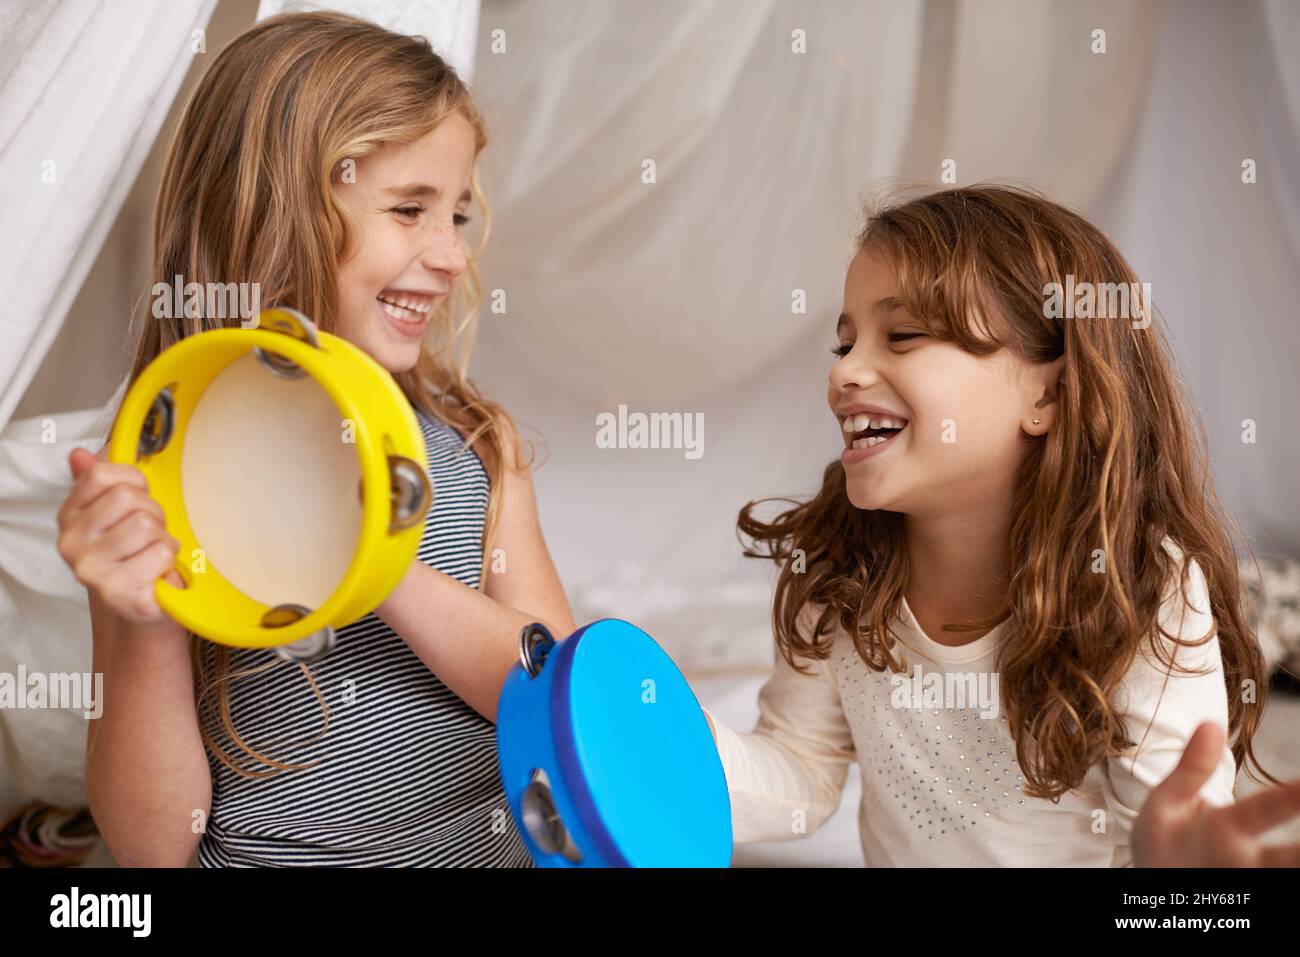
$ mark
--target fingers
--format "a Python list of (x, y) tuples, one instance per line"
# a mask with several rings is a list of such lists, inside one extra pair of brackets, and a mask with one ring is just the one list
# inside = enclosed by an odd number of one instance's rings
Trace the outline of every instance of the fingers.
[(1226, 730), (1215, 722), (1205, 722), (1198, 727), (1189, 741), (1177, 765), (1167, 778), (1152, 790), (1150, 797), (1155, 798), (1158, 794), (1162, 800), (1187, 801), (1196, 798), (1201, 788), (1214, 772), (1221, 758), (1226, 738)]
[[(148, 492), (147, 481), (143, 473), (134, 466), (98, 461), (83, 449), (74, 449), (69, 458), (75, 477), (73, 487), (59, 512), (60, 521), (65, 522), (73, 517), (75, 513), (88, 506), (111, 488), (120, 484), (128, 484)], [(86, 466), (78, 472), (78, 465)]]
[[(152, 562), (131, 564), (140, 556), (149, 554), (151, 549), (162, 549), (174, 563), (180, 544), (160, 526), (153, 517), (141, 512), (134, 512), (117, 525), (78, 560), (73, 568), (76, 578), (88, 586), (97, 583), (103, 588), (111, 588), (115, 582), (125, 582), (130, 580), (122, 577), (122, 569), (137, 569), (143, 564), (152, 569)], [(140, 571), (151, 580), (161, 576), (170, 565), (165, 564), (156, 572)], [(127, 587), (119, 583), (118, 588)]]
[(136, 613), (143, 619), (153, 619), (163, 616), (155, 598), (155, 582), (169, 571), (174, 571), (176, 550), (169, 542), (155, 542), (138, 553), (120, 563), (105, 576), (104, 590), (130, 590), (130, 600)]
[(167, 544), (175, 553), (180, 543), (167, 533), (164, 521), (159, 514), (137, 509), (124, 517), (104, 533), (97, 549), (98, 553), (111, 562), (126, 561), (155, 542)]
[(85, 509), (78, 524), (83, 535), (90, 539), (106, 536), (124, 522), (132, 520), (136, 514), (149, 518), (162, 535), (166, 527), (166, 517), (161, 505), (145, 492), (134, 486), (122, 484), (108, 490)]
[(1257, 835), (1300, 814), (1300, 779), (1281, 786), (1274, 786), (1242, 799), (1222, 809), (1229, 817), (1233, 823), (1247, 833)]
[(69, 464), (74, 480), (78, 477), (87, 469), (92, 465), (95, 459), (91, 455), (86, 449), (80, 447), (76, 447), (69, 453)]

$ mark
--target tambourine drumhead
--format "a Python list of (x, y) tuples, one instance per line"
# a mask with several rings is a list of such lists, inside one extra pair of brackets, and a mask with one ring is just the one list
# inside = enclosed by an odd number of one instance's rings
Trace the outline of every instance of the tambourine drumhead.
[(319, 609), (341, 584), (356, 551), (361, 531), (360, 468), (353, 434), (328, 393), (310, 376), (288, 379), (271, 374), (252, 353), (231, 363), (213, 379), (196, 402), (181, 447), (181, 485), (184, 507), (204, 558), (243, 593), (269, 606), (290, 603)]

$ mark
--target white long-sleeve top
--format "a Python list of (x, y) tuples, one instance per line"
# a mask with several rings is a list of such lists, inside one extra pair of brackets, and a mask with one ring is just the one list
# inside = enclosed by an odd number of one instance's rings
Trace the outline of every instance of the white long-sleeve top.
[[(1137, 747), (1094, 764), (1079, 787), (1054, 802), (1028, 796), (995, 682), (995, 651), (1011, 620), (965, 646), (941, 646), (924, 633), (904, 600), (896, 627), (905, 673), (874, 672), (864, 664), (847, 634), (837, 627), (828, 659), (807, 662), (813, 674), (798, 673), (777, 653), (774, 673), (759, 692), (760, 717), (752, 733), (739, 733), (710, 715), (732, 803), (733, 838), (737, 843), (790, 839), (812, 833), (837, 810), (850, 760), (860, 765), (862, 788), (858, 827), (867, 866), (1131, 866), (1130, 832), (1149, 791), (1172, 771), (1196, 726), (1209, 719), (1227, 727), (1227, 697), (1217, 634), (1200, 647), (1178, 647), (1176, 663), (1204, 674), (1170, 673), (1145, 645), (1113, 698)], [(1174, 589), (1161, 607), (1161, 624), (1185, 641), (1214, 631), (1204, 573), (1192, 562), (1185, 601)], [(1226, 743), (1220, 763), (1200, 794), (1215, 807), (1231, 803), (1236, 766)], [(806, 608), (802, 633), (809, 635), (815, 611)], [(967, 697), (943, 696), (944, 688), (964, 689)]]

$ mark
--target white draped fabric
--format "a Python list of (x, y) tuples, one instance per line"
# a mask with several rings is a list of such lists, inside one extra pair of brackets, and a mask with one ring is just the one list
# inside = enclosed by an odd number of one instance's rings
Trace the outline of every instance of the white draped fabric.
[(193, 54), (193, 32), (204, 27), (216, 0), (145, 0), (127, 5), (104, 0), (70, 0), (57, 4), (7, 4), (0, 8), (0, 153), (5, 228), (0, 240), (0, 428), (6, 423), (62, 325), (66, 312), (156, 137)]
[[(64, 322), (68, 310), (155, 139), (194, 54), (198, 32), (208, 21), (216, 0), (147, 0), (125, 5), (105, 0), (69, 0), (60, 4), (8, 4), (0, 8), (0, 203), (5, 221), (0, 244), (0, 671), (89, 672), (90, 634), (85, 592), (57, 554), (55, 514), (72, 481), (65, 462), (71, 447), (94, 443), (108, 425), (102, 408), (9, 422), (10, 417)], [(14, 709), (0, 714), (0, 812), (31, 796), (70, 803), (79, 800), (86, 725), (79, 711)]]

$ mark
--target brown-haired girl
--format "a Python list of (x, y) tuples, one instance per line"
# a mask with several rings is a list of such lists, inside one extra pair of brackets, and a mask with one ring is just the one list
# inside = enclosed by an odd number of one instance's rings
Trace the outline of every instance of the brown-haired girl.
[[(197, 850), (201, 865), (530, 865), (507, 805), (495, 758), (495, 708), (523, 624), (540, 619), (562, 636), (574, 630), (570, 610), (539, 530), (529, 464), (508, 413), (479, 393), (466, 376), (480, 287), (461, 233), (478, 190), (473, 167), (487, 140), (481, 115), (466, 86), (422, 38), (402, 36), (342, 14), (278, 15), (253, 26), (219, 54), (188, 102), (169, 146), (155, 210), (151, 282), (257, 282), (263, 304), (290, 306), (361, 348), (392, 374), (418, 414), (436, 494), (417, 557), (406, 577), (376, 612), (340, 630), (337, 647), (318, 664), (290, 663), (264, 651), (229, 649), (191, 635), (161, 612), (153, 597), (158, 576), (184, 587), (174, 568), (177, 548), (138, 468), (102, 462), (81, 448), (69, 457), (76, 481), (60, 513), (60, 552), (90, 593), (96, 671), (105, 673), (105, 715), (88, 728), (87, 799), (108, 846), (121, 864), (184, 865)], [(145, 317), (130, 381), (163, 350), (183, 337), (232, 323), (202, 316), (159, 319)], [(485, 559), (499, 549), (508, 555), (509, 574), (499, 573)]]
[[(1300, 848), (1266, 849), (1254, 837), (1300, 808), (1300, 781), (1232, 805), (1236, 766), (1249, 758), (1267, 692), (1265, 662), (1246, 623), (1230, 525), (1213, 492), (1205, 452), (1149, 303), (1130, 266), (1100, 231), (1071, 211), (1029, 191), (995, 185), (939, 191), (868, 214), (847, 273), (827, 402), (846, 446), (814, 497), (764, 522), (750, 502), (740, 513), (739, 530), (753, 541), (744, 553), (780, 564), (774, 604), (777, 669), (759, 695), (760, 717), (754, 732), (743, 735), (711, 719), (731, 791), (736, 841), (786, 839), (813, 831), (836, 810), (850, 760), (861, 770), (860, 834), (868, 865), (1103, 865), (1300, 863)], [(1062, 288), (1092, 294), (1092, 309), (1059, 309)]]

